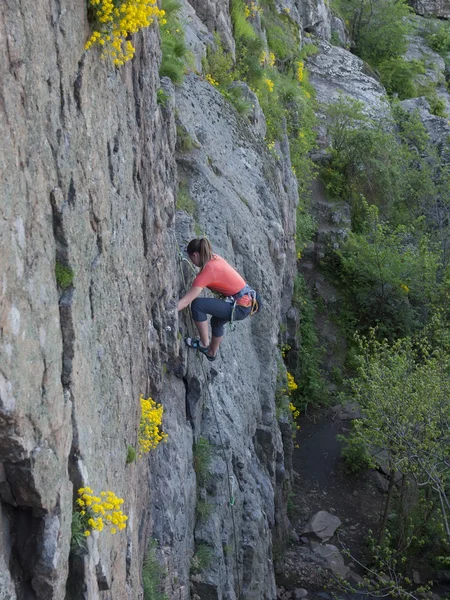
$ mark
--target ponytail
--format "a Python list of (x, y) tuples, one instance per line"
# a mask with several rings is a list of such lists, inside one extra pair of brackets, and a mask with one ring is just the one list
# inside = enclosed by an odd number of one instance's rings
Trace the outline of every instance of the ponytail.
[(199, 253), (200, 259), (200, 268), (203, 269), (208, 262), (212, 259), (213, 255), (212, 248), (211, 244), (207, 238), (200, 238), (191, 240), (188, 245), (186, 250), (188, 254), (192, 254), (195, 252)]

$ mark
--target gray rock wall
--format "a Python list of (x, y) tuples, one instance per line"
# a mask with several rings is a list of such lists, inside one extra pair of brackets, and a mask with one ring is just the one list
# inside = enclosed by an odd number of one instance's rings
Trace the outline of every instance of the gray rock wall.
[[(72, 598), (118, 598), (136, 598), (140, 588), (140, 569), (148, 533), (157, 529), (157, 517), (148, 510), (149, 502), (157, 502), (159, 485), (166, 485), (166, 495), (186, 507), (184, 520), (163, 528), (179, 540), (184, 554), (181, 567), (175, 564), (180, 585), (187, 582), (194, 478), (191, 459), (192, 433), (185, 420), (184, 385), (163, 366), (173, 363), (178, 350), (174, 312), (167, 309), (177, 294), (177, 271), (173, 240), (175, 163), (173, 156), (175, 137), (173, 110), (157, 106), (159, 42), (155, 29), (139, 36), (136, 59), (119, 71), (100, 61), (97, 50), (84, 54), (83, 47), (89, 33), (84, 0), (76, 0), (69, 8), (60, 2), (9, 1), (1, 4), (0, 17), (2, 48), (0, 74), (3, 86), (1, 109), (1, 180), (0, 259), (1, 287), (0, 433), (1, 557), (0, 598), (64, 599), (66, 593), (73, 486), (87, 483), (96, 491), (111, 489), (125, 500), (124, 510), (129, 516), (128, 529), (114, 537), (105, 532), (90, 539), (90, 556), (72, 562), (66, 597)], [(140, 392), (164, 402), (166, 410), (165, 428), (177, 444), (167, 444), (147, 470), (146, 459), (126, 468), (127, 444), (136, 444)], [(63, 291), (55, 280), (55, 262), (73, 269), (73, 282)], [(171, 462), (171, 473), (157, 482), (149, 473), (157, 472), (160, 459)]]
[(411, 4), (415, 12), (420, 15), (425, 16), (429, 16), (441, 18), (446, 19), (450, 19), (450, 2), (447, 0), (413, 0)]
[[(284, 450), (274, 404), (276, 369), (275, 356), (279, 322), (283, 312), (282, 301), (291, 297), (296, 258), (294, 240), (297, 193), (288, 158), (275, 162), (263, 141), (223, 98), (215, 88), (195, 75), (189, 75), (176, 95), (179, 124), (191, 139), (193, 150), (178, 153), (178, 171), (181, 184), (197, 205), (193, 219), (179, 217), (178, 238), (181, 248), (195, 233), (189, 230), (189, 222), (207, 234), (214, 246), (215, 251), (230, 261), (264, 297), (263, 313), (237, 324), (234, 332), (226, 331), (216, 362), (210, 363), (190, 351), (187, 355), (187, 381), (190, 407), (195, 433), (209, 439), (213, 450), (211, 473), (205, 488), (198, 491), (202, 500), (212, 506), (209, 518), (198, 518), (195, 529), (195, 542), (211, 547), (213, 558), (210, 566), (200, 573), (194, 586), (200, 598), (235, 599), (239, 585), (247, 600), (273, 600), (276, 596), (272, 558), (272, 544), (287, 538), (287, 521), (284, 508), (289, 476), (286, 472)], [(230, 517), (228, 475), (234, 477), (234, 510), (235, 531)], [(239, 584), (236, 576), (235, 540), (238, 548)], [(190, 322), (186, 315), (186, 332), (190, 331)], [(204, 370), (209, 381), (206, 391)]]
[[(195, 357), (180, 349), (175, 301), (181, 291), (175, 235), (175, 192), (176, 187), (174, 93), (170, 82), (163, 82), (169, 101), (164, 108), (157, 104), (159, 41), (155, 28), (138, 36), (136, 58), (119, 71), (100, 60), (97, 50), (83, 51), (89, 31), (84, 0), (75, 0), (69, 8), (58, 1), (9, 0), (0, 6), (2, 93), (0, 107), (1, 162), (0, 295), (0, 598), (50, 600), (134, 599), (140, 597), (142, 562), (149, 537), (158, 539), (158, 556), (167, 570), (165, 588), (170, 600), (190, 599), (190, 564), (197, 545), (209, 543), (218, 562), (198, 575), (195, 585), (220, 599), (235, 598), (239, 584), (249, 599), (275, 598), (271, 545), (284, 539), (288, 527), (283, 505), (288, 486), (281, 437), (274, 410), (275, 356), (279, 317), (289, 304), (295, 260), (294, 245), (296, 190), (288, 158), (275, 162), (263, 143), (210, 86), (191, 76), (177, 96), (179, 117), (200, 143), (196, 159), (180, 157), (180, 177), (186, 177), (198, 207), (198, 225), (208, 233), (217, 249), (263, 292), (266, 312), (243, 324), (223, 345), (219, 361), (209, 369), (207, 386)], [(124, 510), (129, 516), (127, 530), (112, 537), (107, 531), (89, 537), (89, 554), (68, 559), (74, 491), (84, 482), (97, 492), (110, 489), (125, 500)], [(164, 403), (164, 428), (170, 438), (147, 458), (126, 467), (127, 445), (136, 445), (140, 393)], [(203, 524), (194, 516), (197, 494), (192, 459), (192, 441), (200, 435), (209, 438), (214, 448), (211, 481), (205, 493), (214, 507), (214, 517)], [(236, 557), (232, 531), (226, 463), (235, 477)], [(225, 445), (224, 460), (206, 386), (212, 392)], [(211, 7), (226, 35), (230, 17), (225, 6)], [(74, 273), (64, 289), (56, 282), (56, 264)]]

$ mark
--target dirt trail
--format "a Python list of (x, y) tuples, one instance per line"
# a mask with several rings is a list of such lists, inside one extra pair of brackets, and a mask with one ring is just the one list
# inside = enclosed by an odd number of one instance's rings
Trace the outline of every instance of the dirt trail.
[[(300, 423), (301, 428), (297, 435), (297, 447), (294, 451), (293, 462), (295, 474), (290, 506), (290, 517), (293, 528), (300, 538), (307, 522), (318, 510), (325, 510), (339, 517), (343, 524), (338, 528), (339, 540), (337, 534), (326, 543), (335, 545), (341, 550), (341, 541), (357, 559), (364, 559), (365, 539), (369, 529), (376, 530), (379, 521), (384, 495), (375, 484), (374, 474), (367, 472), (357, 477), (346, 475), (340, 456), (341, 445), (335, 437), (350, 427), (350, 422), (327, 410), (305, 416)], [(329, 578), (321, 569), (309, 543), (304, 544), (301, 539), (291, 545), (283, 561), (283, 567), (277, 578), (278, 584), (288, 590), (300, 587), (308, 589), (310, 599), (322, 592)], [(358, 566), (347, 557), (344, 563), (349, 564), (353, 571), (358, 572)]]

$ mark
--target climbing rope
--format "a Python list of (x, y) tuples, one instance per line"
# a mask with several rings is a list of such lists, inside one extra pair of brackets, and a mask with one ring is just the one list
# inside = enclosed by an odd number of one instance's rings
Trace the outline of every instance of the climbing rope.
[[(241, 594), (239, 571), (238, 555), (237, 540), (235, 518), (233, 508), (235, 504), (234, 488), (235, 480), (234, 475), (231, 474), (224, 446), (221, 432), (215, 408), (210, 389), (206, 383), (207, 379), (204, 364), (202, 361), (199, 352), (197, 356), (200, 361), (200, 365), (202, 369), (205, 386), (208, 394), (214, 417), (219, 437), (220, 443), (227, 472), (227, 478), (230, 497), (229, 504), (232, 520), (235, 554), (236, 572), (238, 592), (237, 600), (240, 600)], [(195, 272), (194, 268), (190, 261), (183, 256), (180, 251), (178, 254), (180, 261), (180, 269), (182, 277), (184, 289), (187, 291), (187, 287), (182, 266), (183, 261), (187, 262), (194, 274)], [(189, 308), (189, 312), (191, 328), (191, 331), (195, 332), (195, 326), (190, 307)]]

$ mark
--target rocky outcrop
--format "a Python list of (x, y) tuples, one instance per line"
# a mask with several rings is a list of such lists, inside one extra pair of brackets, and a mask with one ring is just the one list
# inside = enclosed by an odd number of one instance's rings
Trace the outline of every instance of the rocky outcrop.
[[(165, 106), (157, 104), (159, 43), (156, 27), (138, 36), (136, 58), (118, 71), (100, 60), (97, 50), (83, 51), (89, 29), (84, 1), (77, 0), (68, 12), (59, 3), (23, 0), (1, 5), (0, 21), (6, 46), (1, 59), (0, 74), (4, 86), (1, 105), (2, 169), (1, 241), (0, 480), (0, 598), (41, 600), (92, 600), (102, 597), (134, 599), (140, 595), (142, 562), (150, 536), (158, 539), (158, 556), (166, 569), (165, 590), (171, 600), (189, 599), (191, 558), (202, 543), (211, 547), (215, 563), (199, 572), (195, 589), (222, 600), (235, 598), (239, 585), (248, 599), (275, 598), (271, 543), (280, 543), (287, 533), (285, 502), (289, 484), (282, 437), (274, 407), (276, 341), (280, 316), (289, 307), (295, 263), (295, 210), (297, 195), (285, 140), (279, 147), (280, 161), (273, 158), (261, 138), (212, 87), (192, 74), (177, 94), (177, 111), (172, 84), (163, 80)], [(174, 210), (177, 183), (175, 159), (176, 111), (179, 124), (195, 142), (191, 153), (179, 152), (179, 175), (196, 203), (196, 229), (207, 232), (217, 251), (229, 259), (264, 296), (265, 312), (243, 324), (223, 342), (220, 359), (203, 374), (196, 357), (181, 351), (175, 302), (182, 291), (174, 224), (183, 242), (193, 235), (194, 219)], [(110, 489), (122, 498), (129, 518), (125, 532), (93, 534), (88, 541), (89, 553), (69, 556), (74, 494), (85, 483), (97, 492)], [(136, 445), (140, 393), (163, 403), (168, 441), (147, 458), (126, 466), (127, 445)], [(194, 513), (198, 497), (192, 455), (193, 441), (201, 435), (209, 440), (214, 450), (209, 483), (201, 492), (215, 510), (205, 522)], [(199, 14), (233, 46), (227, 5), (210, 3), (199, 8)], [(200, 28), (191, 40), (198, 67), (210, 34)], [(235, 530), (229, 507), (229, 474), (233, 476)], [(254, 129), (263, 132), (263, 118), (255, 114)], [(197, 17), (185, 7), (194, 31)], [(284, 442), (293, 447), (284, 427)]]
[[(183, 523), (167, 521), (164, 528), (168, 539), (172, 534), (184, 555), (178, 579), (186, 581), (189, 576), (189, 533), (194, 477), (191, 460), (192, 432), (185, 419), (183, 382), (164, 370), (164, 364), (174, 365), (179, 343), (176, 334), (176, 315), (167, 308), (177, 295), (177, 272), (172, 233), (175, 210), (173, 187), (175, 180), (173, 111), (157, 106), (159, 39), (155, 29), (139, 37), (136, 59), (119, 72), (100, 60), (97, 50), (85, 54), (83, 48), (88, 30), (85, 2), (74, 2), (68, 11), (61, 4), (25, 1), (1, 4), (0, 21), (4, 45), (0, 67), (3, 86), (1, 109), (2, 167), (1, 245), (0, 266), (2, 287), (0, 314), (2, 334), (0, 383), (1, 539), (1, 594), (5, 598), (61, 599), (65, 597), (73, 500), (72, 489), (84, 482), (97, 491), (110, 489), (125, 499), (124, 510), (129, 516), (127, 531), (112, 537), (107, 533), (90, 538), (90, 555), (72, 561), (66, 598), (98, 598), (102, 589), (115, 598), (135, 598), (140, 587), (140, 570), (148, 533), (158, 527), (147, 509), (150, 502), (157, 504), (159, 482), (165, 485), (164, 497), (172, 499), (173, 511), (186, 508)], [(148, 486), (138, 484), (148, 478), (146, 460), (126, 468), (126, 447), (136, 442), (140, 393), (151, 394), (166, 405), (166, 430), (178, 443), (166, 445), (164, 459), (173, 463), (169, 474)]]
[(343, 48), (331, 45), (325, 42), (320, 42), (318, 53), (308, 58), (307, 64), (309, 72), (309, 80), (316, 90), (318, 102), (329, 104), (337, 101), (341, 95), (349, 96), (363, 102), (367, 113), (378, 117), (382, 114), (390, 114), (390, 109), (386, 97), (386, 92), (382, 85), (378, 82), (369, 66), (360, 59)]
[(327, 3), (323, 0), (308, 0), (304, 1), (294, 0), (276, 0), (275, 4), (279, 13), (285, 13), (299, 25), (301, 31), (315, 35), (322, 39), (329, 41), (331, 36), (331, 21), (332, 17), (330, 9)]
[(225, 49), (229, 51), (234, 55), (235, 51), (235, 43), (233, 35), (233, 31), (230, 13), (230, 0), (188, 0), (191, 5), (195, 10), (196, 15), (203, 23), (211, 33), (217, 32)]
[[(275, 355), (278, 323), (282, 313), (281, 296), (290, 297), (295, 267), (294, 223), (291, 218), (297, 202), (296, 188), (288, 160), (275, 162), (263, 141), (223, 98), (215, 88), (195, 75), (189, 75), (176, 94), (179, 124), (191, 141), (191, 150), (178, 152), (179, 179), (185, 193), (189, 194), (196, 207), (193, 215), (179, 220), (178, 238), (181, 247), (194, 233), (194, 228), (207, 234), (216, 251), (236, 266), (250, 284), (260, 291), (264, 299), (264, 308), (261, 314), (236, 325), (235, 332), (227, 332), (220, 349), (220, 357), (212, 366), (199, 364), (198, 358), (190, 353), (187, 357), (188, 387), (199, 391), (189, 399), (195, 434), (208, 438), (214, 452), (209, 479), (201, 493), (201, 500), (215, 507), (207, 518), (199, 518), (195, 530), (196, 544), (207, 545), (214, 555), (211, 563), (195, 580), (194, 587), (201, 598), (234, 598), (232, 590), (242, 589), (242, 597), (251, 600), (273, 599), (276, 595), (272, 563), (272, 544), (288, 536), (282, 488), (287, 488), (289, 474), (285, 467), (283, 444), (275, 413), (274, 396), (276, 376)], [(234, 530), (229, 514), (229, 476), (234, 477)], [(234, 551), (235, 542), (238, 549), (237, 558)], [(240, 572), (236, 575), (236, 558)], [(208, 377), (205, 383), (203, 369)]]
[(420, 15), (430, 17), (436, 17), (444, 19), (450, 19), (450, 4), (449, 0), (412, 0), (411, 4), (415, 12)]

